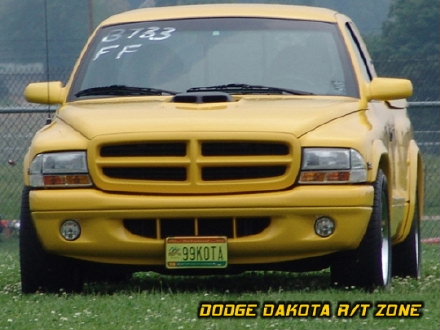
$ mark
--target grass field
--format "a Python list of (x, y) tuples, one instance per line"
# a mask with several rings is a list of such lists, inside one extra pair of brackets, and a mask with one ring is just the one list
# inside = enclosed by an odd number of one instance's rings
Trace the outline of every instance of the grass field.
[[(396, 329), (432, 330), (440, 328), (440, 284), (439, 245), (424, 244), (423, 249), (424, 267), (422, 279), (418, 281), (407, 278), (395, 278), (391, 289), (366, 292), (356, 288), (347, 288), (337, 289), (330, 286), (328, 271), (306, 273), (258, 272), (248, 272), (240, 275), (230, 276), (179, 277), (163, 276), (152, 273), (138, 273), (129, 282), (118, 284), (89, 284), (83, 294), (44, 294), (22, 295), (20, 291), (19, 274), (18, 247), (17, 238), (2, 239), (0, 243), (0, 329), (61, 329), (140, 329), (144, 330), (167, 329), (229, 329), (318, 329)], [(293, 317), (261, 318), (261, 310), (257, 310), (258, 316), (254, 318), (198, 318), (198, 310), (200, 302), (255, 302), (262, 306), (264, 302), (327, 303), (331, 305), (331, 314), (335, 314), (336, 306), (341, 302), (353, 304), (357, 302), (370, 303), (374, 306), (379, 302), (423, 302), (423, 315), (419, 318), (381, 318), (373, 317), (375, 308), (370, 309), (366, 318), (361, 318), (357, 312), (353, 318), (321, 317)]]

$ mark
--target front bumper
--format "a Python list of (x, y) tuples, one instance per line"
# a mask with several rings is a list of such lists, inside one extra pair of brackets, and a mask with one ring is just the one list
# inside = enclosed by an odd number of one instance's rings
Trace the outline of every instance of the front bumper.
[[(117, 264), (153, 266), (164, 266), (165, 239), (144, 237), (131, 233), (123, 224), (124, 219), (166, 218), (175, 219), (194, 217), (270, 217), (270, 223), (265, 229), (256, 234), (228, 239), (229, 264), (236, 265), (277, 263), (321, 256), (344, 250), (356, 248), (362, 239), (371, 215), (374, 191), (371, 185), (355, 185), (351, 186), (302, 186), (288, 191), (270, 192), (254, 194), (175, 196), (144, 195), (107, 193), (92, 189), (50, 190), (30, 190), (30, 203), (31, 213), (40, 239), (45, 249), (52, 253), (90, 261)], [(81, 236), (76, 241), (66, 241), (60, 234), (59, 227), (65, 219), (76, 219), (80, 222), (82, 230)], [(321, 216), (330, 216), (336, 221), (336, 230), (331, 236), (324, 238), (317, 235), (314, 230), (315, 220)]]

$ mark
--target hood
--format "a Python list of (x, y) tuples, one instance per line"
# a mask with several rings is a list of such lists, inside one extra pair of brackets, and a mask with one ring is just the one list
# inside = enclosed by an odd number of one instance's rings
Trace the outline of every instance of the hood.
[(157, 99), (153, 100), (133, 100), (121, 99), (109, 101), (78, 102), (65, 105), (58, 112), (58, 117), (87, 138), (92, 139), (100, 135), (151, 132), (195, 132), (199, 131), (220, 132), (274, 132), (289, 133), (299, 137), (315, 128), (333, 120), (359, 110), (359, 100), (345, 97), (300, 97), (246, 96), (232, 102), (198, 104), (176, 103)]

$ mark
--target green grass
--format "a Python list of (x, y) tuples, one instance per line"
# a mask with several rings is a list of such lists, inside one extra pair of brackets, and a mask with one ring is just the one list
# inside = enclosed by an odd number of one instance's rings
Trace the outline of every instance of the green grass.
[[(415, 329), (419, 330), (438, 329), (440, 322), (440, 267), (438, 263), (440, 249), (439, 245), (423, 245), (424, 275), (421, 280), (394, 278), (392, 287), (388, 291), (380, 290), (365, 292), (356, 288), (337, 289), (330, 286), (328, 271), (306, 273), (258, 272), (249, 272), (234, 276), (175, 277), (158, 275), (153, 273), (138, 273), (130, 282), (119, 284), (88, 284), (83, 294), (44, 294), (24, 295), (20, 292), (17, 239), (1, 239), (0, 244), (0, 329), (153, 329), (320, 329)], [(214, 302), (257, 302), (261, 305), (265, 302), (330, 302), (333, 312), (339, 302), (369, 302), (373, 304), (382, 301), (424, 302), (423, 315), (420, 319), (398, 318), (373, 318), (371, 309), (367, 318), (356, 317), (352, 318), (257, 318), (237, 319), (230, 318), (218, 319), (199, 319), (197, 313), (200, 302)]]

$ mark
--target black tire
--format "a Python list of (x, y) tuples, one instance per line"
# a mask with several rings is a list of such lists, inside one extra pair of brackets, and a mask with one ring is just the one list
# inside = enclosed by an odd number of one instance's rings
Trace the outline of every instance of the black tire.
[(391, 250), (390, 225), (388, 194), (386, 176), (379, 170), (374, 186), (374, 203), (371, 217), (365, 235), (357, 250), (343, 253), (335, 260), (331, 266), (331, 278), (333, 283), (345, 286), (358, 286), (367, 289), (372, 289), (378, 287), (386, 287), (390, 285), (391, 281)]
[(418, 279), (421, 277), (421, 265), (422, 263), (420, 233), (420, 217), (418, 205), (418, 200), (417, 198), (415, 210), (410, 232), (405, 240), (393, 247), (393, 265), (392, 270), (393, 276), (406, 277), (407, 276)]
[(22, 293), (49, 292), (76, 292), (82, 290), (82, 284), (80, 268), (80, 264), (72, 259), (62, 257), (49, 254), (43, 248), (40, 242), (34, 225), (31, 217), (29, 205), (29, 188), (25, 187), (22, 197), (21, 216), (21, 222), (19, 239), (20, 259)]

